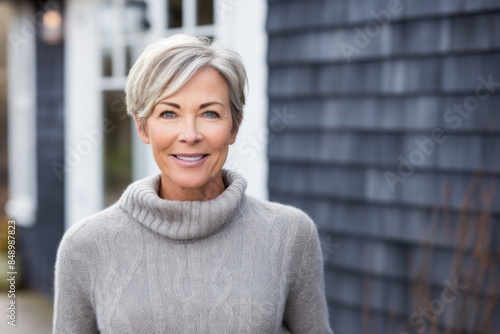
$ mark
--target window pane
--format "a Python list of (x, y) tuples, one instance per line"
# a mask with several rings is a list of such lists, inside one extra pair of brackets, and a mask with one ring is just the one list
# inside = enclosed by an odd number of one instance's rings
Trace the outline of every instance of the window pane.
[(105, 77), (110, 77), (113, 75), (112, 66), (112, 53), (111, 49), (105, 49), (103, 50), (102, 51), (102, 76)]
[(213, 6), (214, 0), (197, 0), (197, 25), (209, 25), (214, 23), (214, 10)]
[(103, 108), (105, 122), (103, 127), (104, 145), (104, 159), (105, 205), (108, 206), (115, 202), (120, 196), (123, 191), (130, 183), (132, 178), (131, 157), (131, 122), (126, 113), (126, 108), (124, 100), (124, 95), (122, 91), (106, 91), (103, 96), (104, 110)]
[(182, 0), (169, 0), (168, 3), (168, 28), (177, 28), (182, 27), (183, 22), (182, 21), (182, 14), (183, 10), (182, 5)]
[(133, 63), (132, 48), (131, 46), (127, 46), (126, 49), (126, 61), (125, 66), (126, 66), (125, 70), (125, 74), (128, 76), (130, 70), (133, 65)]
[(124, 13), (125, 17), (124, 21), (125, 27), (125, 31), (128, 33), (135, 33), (144, 31), (149, 29), (149, 22), (146, 14), (147, 12), (147, 4), (143, 1), (128, 1), (125, 5), (125, 11)]

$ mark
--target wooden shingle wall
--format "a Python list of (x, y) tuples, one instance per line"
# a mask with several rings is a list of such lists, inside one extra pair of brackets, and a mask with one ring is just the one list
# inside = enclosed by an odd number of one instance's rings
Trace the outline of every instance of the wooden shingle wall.
[(269, 2), (267, 23), (268, 45), (269, 142), (268, 146), (270, 199), (300, 207), (312, 217), (319, 227), (325, 260), (325, 277), (331, 324), (336, 334), (379, 333), (430, 333), (433, 327), (441, 332), (464, 327), (467, 333), (500, 333), (500, 308), (495, 301), (500, 289), (500, 64), (500, 1), (374, 0), (283, 0)]

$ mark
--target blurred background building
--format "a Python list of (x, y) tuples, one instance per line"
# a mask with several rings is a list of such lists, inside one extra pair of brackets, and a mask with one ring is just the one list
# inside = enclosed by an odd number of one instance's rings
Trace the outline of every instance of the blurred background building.
[(0, 7), (0, 211), (3, 232), (7, 219), (16, 219), (19, 257), (24, 287), (50, 297), (53, 293), (53, 269), (58, 242), (69, 225), (113, 203), (131, 181), (158, 171), (147, 146), (141, 144), (125, 111), (123, 91), (128, 70), (145, 47), (159, 38), (182, 33), (224, 40), (242, 55), (249, 75), (250, 87), (245, 118), (236, 143), (232, 147), (226, 167), (240, 171), (248, 180), (248, 194), (294, 205), (306, 211), (318, 225), (325, 262), (325, 279), (331, 322), (336, 334), (380, 333), (500, 333), (500, 309), (497, 302), (500, 285), (500, 201), (498, 176), (500, 172), (500, 25), (500, 0), (441, 1), (421, 0), (267, 0), (87, 0), (17, 1), (1, 0)]
[[(497, 301), (500, 278), (499, 272), (500, 202), (498, 175), (500, 168), (500, 12), (500, 1), (360, 1), (278, 1), (269, 3), (267, 26), (268, 36), (269, 110), (286, 106), (289, 113), (296, 115), (285, 130), (269, 143), (269, 190), (271, 199), (296, 205), (308, 212), (319, 226), (324, 241), (326, 282), (332, 324), (337, 333), (500, 333), (500, 310)], [(447, 281), (468, 286), (467, 291), (447, 300)]]

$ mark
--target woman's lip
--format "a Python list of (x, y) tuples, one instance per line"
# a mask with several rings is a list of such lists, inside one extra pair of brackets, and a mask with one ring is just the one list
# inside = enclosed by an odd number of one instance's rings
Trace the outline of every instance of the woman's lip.
[(171, 155), (178, 156), (190, 157), (194, 157), (206, 155), (208, 154), (200, 153), (179, 153), (177, 154), (173, 154)]
[[(179, 165), (183, 167), (197, 167), (203, 164), (206, 160), (209, 155), (203, 154), (192, 154), (190, 155), (178, 154), (176, 155), (171, 155), (171, 156), (175, 162)], [(203, 156), (199, 159), (194, 161), (189, 161), (183, 160), (177, 157), (177, 156), (190, 157), (196, 157)]]

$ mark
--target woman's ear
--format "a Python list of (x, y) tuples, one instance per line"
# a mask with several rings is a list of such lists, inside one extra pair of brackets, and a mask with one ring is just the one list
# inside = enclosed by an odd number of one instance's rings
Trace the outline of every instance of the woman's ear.
[(230, 138), (229, 143), (231, 145), (235, 143), (237, 135), (239, 130), (239, 126), (231, 130)]
[(146, 123), (145, 125), (146, 120), (142, 121), (134, 114), (133, 116), (135, 125), (140, 138), (145, 144), (149, 144), (150, 142), (149, 136), (148, 135), (146, 131)]

